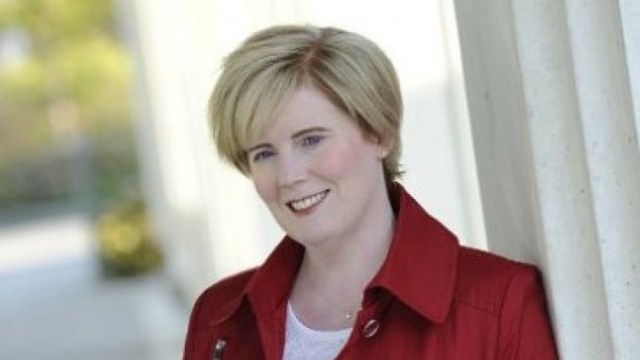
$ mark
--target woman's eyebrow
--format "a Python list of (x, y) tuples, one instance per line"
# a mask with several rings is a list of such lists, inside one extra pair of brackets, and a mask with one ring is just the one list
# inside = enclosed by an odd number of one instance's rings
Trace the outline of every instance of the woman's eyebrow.
[(309, 133), (318, 132), (322, 132), (324, 133), (329, 132), (329, 129), (322, 127), (312, 127), (310, 128), (306, 128), (299, 131), (295, 132), (292, 136), (293, 139), (301, 137)]

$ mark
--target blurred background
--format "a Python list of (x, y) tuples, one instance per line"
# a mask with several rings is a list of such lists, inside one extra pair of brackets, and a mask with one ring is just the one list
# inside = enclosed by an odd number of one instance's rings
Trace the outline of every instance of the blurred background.
[(163, 253), (148, 223), (145, 201), (142, 194), (134, 129), (135, 116), (134, 65), (131, 52), (123, 42), (122, 29), (115, 2), (108, 0), (78, 1), (74, 0), (0, 0), (0, 359), (179, 359), (188, 311), (186, 301), (181, 301), (162, 274)]
[(404, 163), (407, 174), (403, 182), (428, 209), (460, 235), (463, 243), (484, 248), (484, 233), (452, 1), (436, 0), (418, 2), (403, 0), (391, 4), (330, 0), (160, 1), (76, 0), (0, 0), (0, 359), (179, 359), (190, 308), (196, 296), (210, 283), (243, 268), (258, 265), (283, 235), (257, 197), (249, 181), (218, 161), (211, 145), (206, 122), (206, 103), (223, 57), (251, 32), (275, 23), (310, 23), (337, 26), (361, 33), (378, 43), (397, 66), (405, 98)]

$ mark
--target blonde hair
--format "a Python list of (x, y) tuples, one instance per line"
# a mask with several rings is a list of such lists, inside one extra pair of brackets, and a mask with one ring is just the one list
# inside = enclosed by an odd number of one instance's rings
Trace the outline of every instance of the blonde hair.
[(401, 151), (400, 130), (402, 114), (402, 101), (396, 73), (391, 62), (376, 44), (360, 35), (332, 27), (298, 26), (273, 26), (253, 34), (225, 59), (220, 76), (210, 98), (209, 111), (213, 137), (220, 156), (246, 175), (249, 171), (246, 149), (248, 142), (271, 120), (279, 106), (297, 89), (305, 83), (312, 84), (322, 91), (331, 102), (351, 117), (365, 134), (388, 146), (390, 151), (383, 161), (385, 178), (388, 183), (401, 176), (399, 160)]

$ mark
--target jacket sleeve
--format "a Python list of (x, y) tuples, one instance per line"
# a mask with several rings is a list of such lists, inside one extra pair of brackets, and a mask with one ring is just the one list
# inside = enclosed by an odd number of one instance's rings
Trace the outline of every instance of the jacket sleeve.
[(498, 359), (505, 360), (544, 360), (558, 359), (553, 333), (547, 311), (544, 292), (539, 273), (534, 267), (523, 267), (513, 278), (507, 288), (503, 301), (500, 317), (500, 329), (498, 343), (499, 354)]

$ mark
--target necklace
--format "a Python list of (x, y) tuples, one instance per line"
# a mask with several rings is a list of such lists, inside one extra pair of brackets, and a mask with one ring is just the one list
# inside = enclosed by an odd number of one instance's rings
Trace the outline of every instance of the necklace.
[[(350, 311), (344, 315), (345, 324), (346, 323), (350, 324), (355, 320), (354, 317), (354, 312)], [(358, 310), (359, 312), (359, 309)]]
[[(332, 308), (337, 308), (342, 314), (342, 320), (344, 324), (352, 324), (355, 320), (355, 316), (361, 309), (360, 300), (357, 301), (358, 305), (349, 307), (338, 304), (335, 300), (328, 296), (323, 293), (317, 286), (314, 281), (310, 280), (309, 282), (314, 293), (315, 293), (327, 304)], [(343, 310), (349, 308), (348, 312)]]

